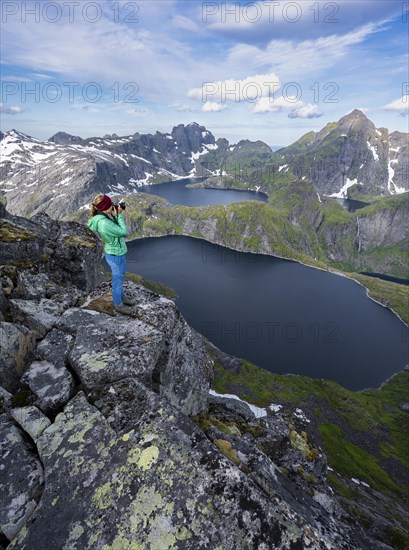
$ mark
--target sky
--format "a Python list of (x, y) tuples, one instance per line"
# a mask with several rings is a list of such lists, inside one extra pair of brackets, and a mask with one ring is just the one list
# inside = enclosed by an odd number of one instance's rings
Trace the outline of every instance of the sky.
[(329, 122), (335, 121), (356, 108), (360, 109), (379, 127), (409, 132), (409, 82), (409, 2), (390, 0), (315, 0), (247, 2), (243, 1), (153, 0), (118, 1), (108, 0), (13, 1), (1, 0), (1, 131), (15, 129), (40, 139), (47, 139), (60, 130), (83, 137), (141, 133), (170, 132), (175, 125), (196, 122), (206, 127), (216, 138), (225, 137), (233, 144), (242, 139), (261, 140), (272, 146), (286, 146), (311, 130), (318, 131)]

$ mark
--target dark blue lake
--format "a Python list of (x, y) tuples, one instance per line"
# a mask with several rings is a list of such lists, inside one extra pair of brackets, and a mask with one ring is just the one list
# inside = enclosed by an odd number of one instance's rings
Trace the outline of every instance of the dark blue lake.
[(227, 205), (236, 202), (242, 202), (252, 200), (267, 202), (267, 196), (263, 193), (252, 191), (224, 190), (199, 188), (187, 188), (186, 185), (202, 181), (202, 179), (184, 179), (165, 183), (140, 187), (138, 191), (159, 196), (165, 199), (173, 205), (204, 206), (216, 204), (222, 204)]
[(352, 390), (378, 386), (395, 372), (402, 370), (408, 362), (408, 330), (392, 312), (367, 298), (365, 289), (351, 280), (292, 262), (267, 256), (236, 252), (189, 237), (168, 236), (134, 241), (128, 244), (128, 270), (173, 287), (179, 295), (176, 302), (187, 322), (227, 353), (246, 359), (272, 372), (300, 374), (315, 378), (331, 379)]
[(338, 199), (337, 197), (336, 201), (340, 204), (347, 210), (350, 212), (355, 212), (355, 211), (365, 207), (366, 205), (367, 207), (369, 203), (364, 202), (352, 199)]

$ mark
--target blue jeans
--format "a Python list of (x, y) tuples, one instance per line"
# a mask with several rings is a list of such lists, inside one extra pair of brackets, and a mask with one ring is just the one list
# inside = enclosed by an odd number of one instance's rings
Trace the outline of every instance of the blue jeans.
[(111, 269), (112, 273), (112, 295), (113, 301), (115, 306), (122, 304), (124, 293), (123, 286), (125, 278), (126, 266), (126, 255), (118, 256), (105, 254), (105, 258)]

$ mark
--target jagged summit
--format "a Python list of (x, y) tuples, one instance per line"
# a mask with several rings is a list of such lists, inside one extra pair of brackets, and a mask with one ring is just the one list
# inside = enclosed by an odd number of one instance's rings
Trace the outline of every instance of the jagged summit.
[(369, 120), (367, 116), (364, 113), (364, 112), (358, 109), (354, 109), (349, 113), (348, 113), (343, 117), (340, 120), (340, 122), (345, 119), (348, 118), (358, 118), (365, 119)]
[(68, 144), (72, 143), (74, 144), (83, 143), (84, 139), (79, 136), (75, 136), (62, 131), (60, 131), (55, 134), (48, 139), (49, 142), (51, 142), (59, 144)]
[(377, 129), (371, 120), (360, 110), (355, 109), (336, 122), (331, 122), (318, 132), (309, 132), (291, 145), (276, 152), (281, 165), (286, 165), (298, 177), (311, 179), (317, 191), (321, 194), (343, 198), (353, 193), (355, 197), (361, 195), (390, 195), (402, 193), (409, 190), (409, 184), (404, 167), (408, 165), (409, 157), (408, 134), (394, 132), (390, 134), (386, 128)]

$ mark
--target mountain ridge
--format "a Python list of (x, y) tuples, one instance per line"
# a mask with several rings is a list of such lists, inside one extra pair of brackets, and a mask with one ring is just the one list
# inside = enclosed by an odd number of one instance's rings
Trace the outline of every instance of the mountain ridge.
[[(58, 218), (89, 204), (95, 193), (102, 192), (120, 195), (136, 192), (140, 186), (189, 177), (208, 177), (203, 186), (260, 190), (270, 195), (282, 181), (310, 179), (319, 194), (334, 197), (387, 196), (408, 191), (409, 144), (407, 134), (379, 129), (359, 110), (355, 110), (335, 122), (329, 123), (318, 132), (308, 132), (291, 145), (275, 152), (264, 142), (244, 139), (232, 145), (224, 138), (215, 139), (212, 133), (196, 122), (174, 126), (170, 133), (134, 134), (120, 137), (116, 135), (86, 138), (58, 132), (44, 142), (13, 130), (3, 135), (0, 142), (1, 156), (0, 189), (6, 196), (9, 210), (15, 214), (31, 215), (43, 210)], [(70, 202), (55, 200), (70, 196)]]

